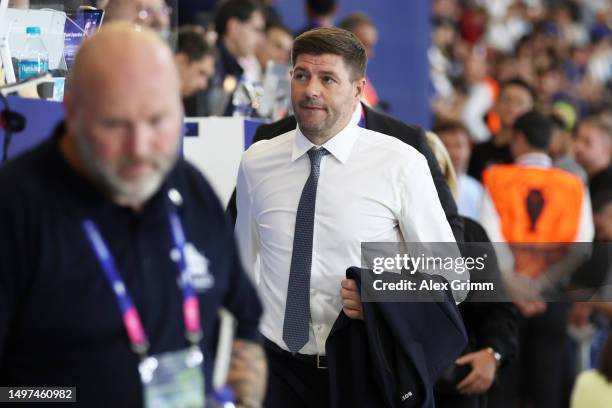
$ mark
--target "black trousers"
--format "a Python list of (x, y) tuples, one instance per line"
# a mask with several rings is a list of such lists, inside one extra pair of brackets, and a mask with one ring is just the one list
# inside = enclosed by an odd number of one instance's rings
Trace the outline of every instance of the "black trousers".
[(290, 355), (280, 352), (276, 346), (271, 346), (267, 341), (265, 348), (268, 361), (268, 378), (267, 391), (264, 406), (266, 408), (329, 408), (329, 377), (328, 370), (317, 368), (315, 364), (311, 364), (301, 361)]
[(520, 346), (518, 359), (507, 366), (509, 382), (502, 382), (489, 393), (489, 407), (513, 407), (520, 402), (522, 406), (538, 408), (564, 408), (564, 392), (563, 388), (566, 362), (567, 343), (568, 339), (566, 329), (568, 320), (570, 303), (547, 303), (547, 310), (543, 314), (528, 318), (521, 318), (519, 329)]

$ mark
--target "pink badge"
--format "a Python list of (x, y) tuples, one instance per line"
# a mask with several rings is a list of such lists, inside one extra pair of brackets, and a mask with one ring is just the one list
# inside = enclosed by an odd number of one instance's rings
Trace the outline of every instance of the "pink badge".
[(197, 296), (192, 296), (183, 303), (183, 308), (185, 324), (187, 331), (193, 333), (201, 331), (200, 323), (200, 319), (199, 302)]
[(126, 327), (130, 341), (134, 344), (142, 344), (146, 342), (144, 330), (141, 323), (139, 315), (136, 309), (132, 306), (124, 315), (124, 323)]

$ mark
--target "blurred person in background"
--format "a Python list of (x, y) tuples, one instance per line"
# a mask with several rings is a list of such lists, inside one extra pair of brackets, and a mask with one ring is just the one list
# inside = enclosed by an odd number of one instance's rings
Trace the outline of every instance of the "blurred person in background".
[[(562, 170), (552, 168), (552, 161), (546, 153), (549, 147), (553, 127), (547, 117), (536, 111), (528, 111), (515, 120), (511, 142), (511, 149), (515, 164), (495, 165), (483, 173), (483, 184), (486, 190), (482, 210), (482, 224), (493, 242), (508, 243), (509, 254), (504, 252), (505, 245), (496, 246), (503, 278), (510, 296), (522, 315), (519, 332), (521, 350), (519, 360), (512, 368), (514, 391), (506, 390), (508, 398), (542, 408), (561, 408), (563, 399), (564, 352), (568, 340), (566, 330), (569, 314), (569, 303), (544, 302), (544, 293), (561, 287), (580, 262), (552, 243), (591, 242), (593, 237), (592, 213), (589, 196), (579, 178)], [(538, 252), (538, 247), (524, 245), (533, 242), (547, 245), (545, 251), (556, 251), (554, 256), (549, 256), (549, 252)]]
[(529, 84), (520, 78), (514, 78), (502, 85), (499, 99), (494, 110), (499, 114), (501, 129), (497, 134), (492, 135), (491, 140), (476, 145), (473, 150), (468, 170), (468, 174), (479, 181), (482, 176), (482, 172), (491, 165), (496, 164), (507, 164), (513, 161), (510, 146), (514, 134), (513, 126), (516, 119), (533, 108), (535, 101), (535, 92)]
[(548, 116), (551, 122), (553, 131), (550, 144), (548, 150), (548, 155), (552, 158), (554, 166), (576, 175), (586, 184), (587, 182), (587, 176), (585, 171), (576, 161), (573, 154), (573, 147), (574, 143), (572, 133), (568, 128), (565, 120), (559, 114), (553, 114)]
[(475, 142), (484, 142), (489, 140), (491, 131), (487, 125), (486, 119), (486, 115), (493, 107), (499, 95), (499, 85), (497, 81), (488, 74), (488, 69), (485, 55), (483, 55), (483, 50), (474, 50), (467, 58), (464, 62), (464, 76), (467, 88), (467, 95), (462, 115), (462, 120), (465, 124)]
[(269, 61), (270, 62), (288, 65), (290, 62), (290, 54), (293, 43), (293, 35), (289, 29), (279, 22), (266, 25), (265, 39), (260, 43), (255, 52), (255, 53), (260, 65), (262, 73), (265, 73)]
[(479, 181), (470, 176), (466, 173), (472, 149), (469, 133), (465, 126), (459, 122), (452, 122), (441, 122), (434, 126), (433, 131), (440, 139), (448, 151), (457, 179), (458, 190), (457, 193), (457, 203), (459, 214), (465, 217), (468, 217), (476, 221), (480, 220), (480, 213), (483, 196), (483, 188)]
[(208, 82), (215, 72), (215, 49), (207, 43), (204, 30), (198, 27), (183, 27), (178, 31), (177, 42), (177, 50), (175, 54), (175, 59), (181, 80), (181, 93), (183, 100), (186, 116), (194, 116), (197, 112), (196, 105), (196, 100), (193, 96), (199, 91), (205, 90), (208, 86)]
[(579, 375), (573, 390), (570, 408), (608, 408), (612, 402), (612, 333), (605, 342), (599, 363), (596, 369), (589, 370), (584, 372)]
[[(467, 348), (436, 384), (435, 391), (436, 408), (476, 408), (486, 406), (486, 395), (497, 383), (505, 381), (505, 366), (516, 357), (518, 350), (517, 324), (518, 318), (516, 309), (510, 302), (500, 302), (503, 298), (499, 271), (490, 266), (496, 264), (494, 250), (484, 229), (476, 220), (463, 216), (465, 245), (463, 255), (467, 257), (476, 254), (491, 257), (488, 271), (471, 275), (471, 282), (494, 282), (496, 289), (494, 294), (483, 295), (472, 291), (458, 307), (466, 327), (469, 339)], [(429, 145), (437, 159), (453, 195), (457, 197), (457, 185), (451, 153), (446, 150), (445, 146), (435, 133), (427, 132), (426, 136)], [(465, 129), (461, 124), (450, 123), (446, 125), (441, 125), (438, 129), (460, 129), (466, 133)], [(493, 407), (500, 408), (504, 406), (497, 401)], [(465, 140), (469, 142), (465, 133)]]
[(126, 21), (152, 29), (159, 33), (163, 38), (167, 39), (170, 33), (171, 25), (170, 17), (172, 10), (164, 0), (108, 0), (105, 5), (98, 5), (105, 10), (105, 22), (116, 21)]
[(330, 27), (334, 25), (334, 19), (339, 10), (339, 7), (336, 0), (305, 0), (304, 2), (305, 14), (307, 22), (305, 26), (295, 32), (295, 38), (301, 34), (314, 28), (323, 27)]
[[(363, 43), (369, 61), (371, 61), (375, 53), (375, 48), (378, 42), (378, 30), (372, 21), (365, 13), (358, 12), (347, 15), (337, 26), (351, 32)], [(379, 99), (376, 90), (369, 77), (366, 76), (366, 83), (362, 102), (373, 108), (377, 108), (379, 104)]]
[(592, 199), (605, 190), (612, 190), (612, 126), (600, 117), (595, 116), (584, 119), (577, 125), (574, 149), (576, 160), (585, 170), (588, 176), (588, 184)]
[(9, 8), (24, 9), (28, 9), (30, 6), (30, 1), (28, 0), (9, 0), (8, 5)]
[(433, 22), (432, 43), (427, 53), (428, 57), (430, 73), (430, 78), (433, 89), (433, 94), (431, 103), (433, 112), (439, 120), (457, 120), (460, 118), (464, 103), (464, 96), (462, 91), (454, 87), (456, 66), (454, 46), (460, 47), (458, 39), (455, 20), (445, 17), (435, 16)]
[(233, 116), (235, 110), (234, 95), (237, 89), (249, 87), (259, 79), (260, 72), (255, 54), (256, 49), (264, 39), (265, 26), (264, 11), (262, 4), (257, 0), (229, 0), (220, 3), (216, 11), (214, 20), (216, 32), (218, 36), (216, 45), (218, 54), (214, 77), (212, 79), (206, 92), (198, 93), (197, 110), (197, 116)]

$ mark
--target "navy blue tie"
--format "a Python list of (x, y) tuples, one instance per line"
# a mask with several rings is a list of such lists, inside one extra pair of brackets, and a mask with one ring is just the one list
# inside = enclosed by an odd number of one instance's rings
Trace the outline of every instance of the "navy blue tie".
[(317, 185), (320, 172), (320, 163), (323, 156), (327, 154), (327, 150), (313, 148), (307, 152), (311, 163), (311, 172), (304, 186), (297, 209), (290, 271), (283, 328), (283, 339), (291, 352), (296, 353), (308, 342), (309, 334), (310, 308), (310, 282), (312, 258), (314, 220)]

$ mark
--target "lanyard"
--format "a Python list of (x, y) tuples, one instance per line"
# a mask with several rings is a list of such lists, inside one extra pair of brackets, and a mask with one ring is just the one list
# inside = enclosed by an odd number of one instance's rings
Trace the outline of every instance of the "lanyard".
[[(140, 316), (126, 287), (117, 269), (114, 259), (95, 222), (91, 219), (83, 219), (82, 226), (87, 236), (106, 277), (114, 292), (123, 317), (123, 322), (134, 351), (144, 357), (149, 349), (149, 342), (145, 333)], [(199, 303), (198, 298), (189, 280), (185, 258), (185, 251), (186, 239), (180, 219), (176, 211), (170, 211), (168, 215), (175, 247), (173, 251), (178, 254), (176, 258), (183, 297), (183, 312), (186, 331), (185, 335), (188, 341), (194, 345), (198, 344), (202, 336)]]

